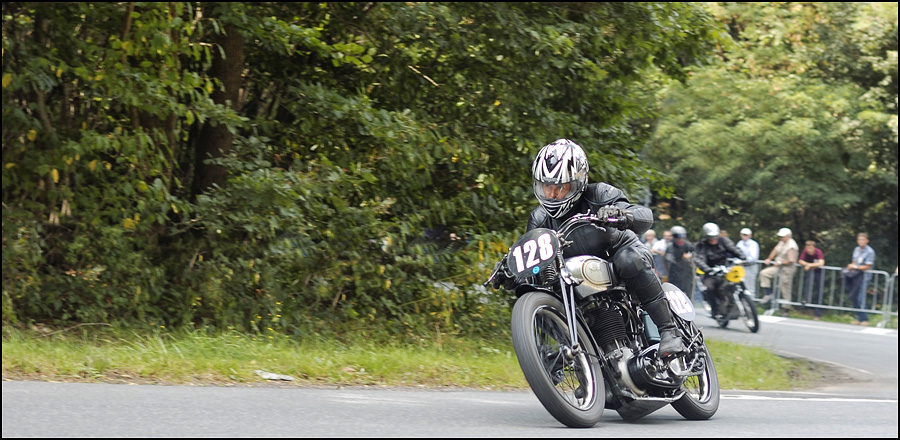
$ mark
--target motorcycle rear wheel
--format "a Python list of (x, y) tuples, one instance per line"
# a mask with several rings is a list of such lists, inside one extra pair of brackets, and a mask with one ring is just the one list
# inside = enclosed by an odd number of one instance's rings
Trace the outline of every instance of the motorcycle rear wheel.
[(754, 333), (758, 332), (760, 327), (760, 323), (756, 306), (747, 294), (741, 294), (740, 297), (741, 302), (746, 313), (741, 317), (744, 323), (751, 332)]
[(711, 418), (717, 411), (720, 399), (720, 388), (714, 363), (705, 343), (696, 355), (701, 356), (703, 363), (703, 368), (698, 375), (688, 377), (682, 386), (686, 393), (678, 400), (671, 403), (674, 409), (687, 420), (705, 420)]
[(551, 295), (541, 292), (530, 292), (519, 298), (513, 307), (511, 329), (514, 348), (525, 378), (538, 399), (549, 413), (560, 422), (569, 427), (585, 428), (595, 425), (600, 419), (605, 406), (605, 386), (595, 350), (589, 342), (587, 330), (579, 323), (577, 330), (581, 350), (573, 351), (562, 303)]

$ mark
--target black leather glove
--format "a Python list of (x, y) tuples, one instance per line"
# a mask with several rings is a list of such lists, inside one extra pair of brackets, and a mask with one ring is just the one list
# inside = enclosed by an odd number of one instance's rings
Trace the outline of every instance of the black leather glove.
[(515, 279), (509, 277), (505, 275), (505, 270), (498, 270), (502, 264), (504, 264), (505, 260), (496, 263), (494, 269), (495, 275), (492, 281), (492, 286), (494, 289), (498, 289), (502, 288), (508, 290), (512, 290), (515, 286)]
[(611, 226), (617, 229), (622, 230), (628, 229), (634, 224), (634, 216), (632, 211), (612, 206), (605, 206), (598, 209), (597, 214), (598, 217), (606, 221)]
[(724, 275), (725, 272), (723, 268), (718, 267), (713, 267), (710, 271), (706, 272), (711, 276), (719, 276)]
[(498, 273), (495, 277), (493, 281), (492, 286), (494, 289), (498, 289), (502, 288), (506, 290), (513, 290), (516, 285), (515, 279), (508, 277), (502, 273)]
[(492, 288), (494, 289), (498, 289), (501, 287), (502, 283), (502, 279), (504, 278), (502, 275), (498, 273), (493, 279), (492, 284)]

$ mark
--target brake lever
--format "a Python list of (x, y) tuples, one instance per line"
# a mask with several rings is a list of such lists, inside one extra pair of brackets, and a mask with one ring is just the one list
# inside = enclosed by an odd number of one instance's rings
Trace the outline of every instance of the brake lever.
[(507, 266), (505, 263), (508, 257), (508, 253), (496, 264), (494, 269), (489, 277), (483, 284), (484, 287), (491, 285), (493, 281), (501, 271), (506, 278), (513, 278), (513, 274), (509, 271)]

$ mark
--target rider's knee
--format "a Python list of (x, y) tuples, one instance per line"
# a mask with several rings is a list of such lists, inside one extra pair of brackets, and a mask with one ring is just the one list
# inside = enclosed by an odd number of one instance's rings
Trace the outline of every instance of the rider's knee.
[(632, 247), (627, 247), (618, 251), (613, 258), (614, 267), (618, 268), (619, 276), (626, 278), (632, 278), (636, 277), (645, 271), (651, 270), (651, 266), (639, 251)]

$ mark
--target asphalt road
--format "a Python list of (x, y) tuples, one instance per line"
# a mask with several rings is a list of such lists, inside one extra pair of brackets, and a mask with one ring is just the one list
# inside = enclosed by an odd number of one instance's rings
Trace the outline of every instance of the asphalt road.
[(346, 389), (255, 387), (203, 387), (32, 382), (3, 382), (2, 387), (2, 437), (342, 437), (583, 437), (587, 436), (676, 438), (767, 437), (875, 437), (898, 438), (897, 401), (839, 396), (826, 393), (781, 393), (723, 392), (719, 411), (710, 421), (686, 421), (669, 406), (638, 421), (625, 423), (615, 412), (606, 411), (600, 423), (588, 430), (566, 428), (550, 416), (530, 392), (500, 392), (467, 390), (439, 391), (431, 390), (363, 388)]
[(853, 378), (852, 382), (837, 382), (820, 390), (857, 396), (864, 389), (864, 396), (898, 400), (898, 330), (854, 326), (843, 324), (768, 316), (760, 316), (760, 329), (758, 333), (750, 333), (740, 320), (732, 320), (726, 329), (722, 329), (701, 311), (695, 322), (702, 327), (705, 335), (710, 338), (765, 348), (777, 354), (789, 357), (804, 358), (831, 365)]
[(833, 438), (837, 437), (898, 438), (897, 361), (897, 331), (769, 317), (764, 317), (760, 332), (752, 335), (736, 320), (729, 329), (719, 329), (711, 319), (700, 316), (697, 321), (711, 337), (762, 346), (787, 356), (804, 356), (832, 364), (852, 374), (853, 380), (806, 392), (762, 392), (723, 390), (719, 412), (710, 421), (686, 421), (668, 406), (636, 422), (625, 422), (613, 411), (605, 411), (601, 422), (589, 430), (565, 428), (549, 415), (530, 391), (439, 390), (384, 388), (313, 388), (290, 386), (166, 386), (6, 381), (2, 383), (2, 437), (383, 437), (580, 437), (591, 436), (672, 438), (721, 437), (762, 438), (791, 437)]

